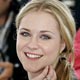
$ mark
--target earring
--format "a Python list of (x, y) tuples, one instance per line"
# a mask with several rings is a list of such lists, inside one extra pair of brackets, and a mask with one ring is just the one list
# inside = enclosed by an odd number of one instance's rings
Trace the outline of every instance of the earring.
[(67, 60), (65, 55), (60, 55), (59, 60), (61, 62), (62, 64), (62, 62)]

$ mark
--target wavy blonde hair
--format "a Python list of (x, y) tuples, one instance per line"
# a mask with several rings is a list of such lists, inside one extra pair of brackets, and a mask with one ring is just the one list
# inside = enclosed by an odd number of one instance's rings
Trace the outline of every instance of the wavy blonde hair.
[(22, 19), (28, 12), (39, 11), (44, 11), (54, 16), (55, 16), (55, 17), (59, 24), (59, 26), (61, 37), (65, 42), (66, 44), (65, 50), (60, 54), (66, 57), (64, 58), (66, 59), (63, 58), (59, 60), (57, 66), (56, 65), (57, 80), (72, 80), (71, 77), (71, 66), (69, 62), (68, 61), (69, 55), (71, 52), (73, 56), (74, 55), (73, 52), (73, 44), (74, 36), (76, 31), (75, 30), (75, 22), (70, 10), (69, 9), (68, 7), (61, 2), (57, 0), (33, 0), (28, 3), (22, 8), (17, 16), (16, 21), (16, 26), (18, 30), (20, 23)]

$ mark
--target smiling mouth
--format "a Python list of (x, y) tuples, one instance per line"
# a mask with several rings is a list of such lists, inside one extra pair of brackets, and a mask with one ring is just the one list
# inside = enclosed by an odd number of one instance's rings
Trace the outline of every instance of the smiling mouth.
[(44, 55), (33, 54), (28, 52), (24, 52), (25, 55), (29, 58), (34, 59), (38, 59), (42, 57)]

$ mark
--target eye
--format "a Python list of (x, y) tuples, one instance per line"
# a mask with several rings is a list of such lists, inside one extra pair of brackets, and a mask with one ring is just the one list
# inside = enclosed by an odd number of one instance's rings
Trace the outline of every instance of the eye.
[(48, 35), (44, 34), (45, 35), (41, 35), (40, 38), (44, 40), (48, 40), (52, 38)]
[(21, 35), (25, 37), (30, 37), (31, 36), (29, 32), (20, 32), (20, 36)]

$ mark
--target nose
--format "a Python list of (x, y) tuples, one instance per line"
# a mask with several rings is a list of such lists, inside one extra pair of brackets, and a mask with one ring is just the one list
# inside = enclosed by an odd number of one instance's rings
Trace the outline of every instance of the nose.
[(38, 42), (36, 38), (32, 38), (34, 39), (31, 39), (27, 45), (29, 49), (34, 50), (38, 49)]

